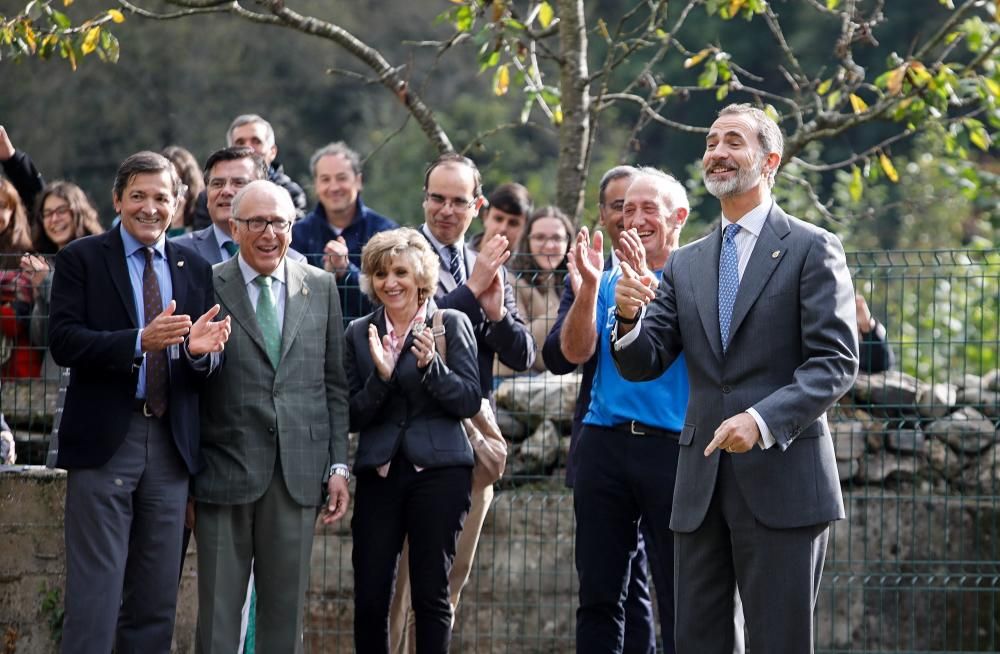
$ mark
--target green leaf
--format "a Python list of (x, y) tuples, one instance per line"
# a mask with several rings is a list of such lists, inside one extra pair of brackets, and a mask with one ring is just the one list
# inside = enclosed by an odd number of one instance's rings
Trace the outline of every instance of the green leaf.
[(764, 113), (773, 121), (776, 123), (779, 123), (780, 117), (777, 110), (773, 105), (768, 103), (763, 108)]
[(831, 110), (835, 108), (840, 102), (841, 98), (841, 90), (835, 90), (827, 96), (827, 108)]
[(828, 92), (832, 85), (833, 80), (832, 79), (827, 79), (820, 83), (817, 89), (817, 93), (822, 96)]
[[(118, 39), (114, 35), (107, 31), (102, 31), (102, 49), (106, 56), (105, 60), (111, 63), (118, 63), (120, 54), (120, 47)], [(103, 44), (106, 36), (107, 43)]]
[(666, 97), (670, 95), (674, 92), (674, 88), (668, 84), (663, 84), (658, 86), (656, 93), (656, 98), (662, 98)]
[(710, 61), (705, 66), (703, 71), (698, 78), (698, 85), (702, 88), (711, 88), (716, 84), (718, 77), (718, 64), (714, 61)]
[(50, 16), (57, 26), (61, 29), (65, 30), (71, 27), (71, 21), (67, 15), (57, 10), (51, 10)]
[(840, 0), (826, 0), (826, 5), (827, 9), (832, 11), (836, 10), (840, 3)]
[(720, 102), (726, 98), (729, 92), (729, 84), (724, 84), (720, 85), (716, 92), (716, 100)]
[(461, 32), (467, 32), (471, 30), (473, 23), (473, 17), (472, 10), (467, 6), (463, 6), (456, 9), (453, 20), (457, 30)]
[(480, 68), (479, 71), (480, 73), (486, 70), (487, 68), (491, 68), (495, 66), (499, 63), (500, 55), (499, 51), (494, 51), (487, 56), (481, 58)]
[(854, 203), (858, 203), (862, 199), (863, 193), (863, 182), (861, 169), (856, 165), (852, 167), (851, 181), (848, 186), (849, 196)]

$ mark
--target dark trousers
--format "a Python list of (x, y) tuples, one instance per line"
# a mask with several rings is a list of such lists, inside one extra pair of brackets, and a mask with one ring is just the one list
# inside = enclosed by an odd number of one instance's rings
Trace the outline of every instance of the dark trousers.
[(677, 598), (676, 634), (678, 651), (712, 654), (733, 653), (734, 631), (731, 627), (734, 613), (734, 592), (737, 581), (742, 600), (749, 645), (754, 652), (807, 654), (813, 651), (813, 616), (821, 578), (828, 534), (828, 523), (789, 529), (772, 529), (757, 521), (746, 502), (733, 470), (733, 455), (722, 452), (712, 499), (704, 521), (694, 532), (675, 534), (675, 561)]
[(181, 541), (189, 475), (175, 447), (167, 422), (134, 413), (123, 444), (107, 463), (98, 468), (68, 471), (65, 515), (66, 562), (67, 570), (62, 648), (63, 653), (108, 654), (114, 646), (118, 654), (169, 652), (174, 626)]
[(389, 650), (388, 618), (397, 565), (404, 539), (408, 538), (411, 599), (416, 625), (416, 651), (422, 654), (447, 653), (449, 648), (452, 622), (448, 577), (456, 551), (456, 543), (471, 502), (471, 467), (453, 467), (417, 470), (400, 453), (393, 460), (387, 477), (382, 478), (373, 470), (358, 472), (352, 523), (355, 613), (354, 628), (355, 646), (357, 654), (387, 654)]
[(624, 639), (623, 654), (656, 654), (656, 630), (649, 584), (650, 570), (653, 564), (652, 557), (647, 553), (643, 533), (647, 528), (641, 522), (636, 552), (630, 563), (628, 587), (623, 605), (624, 613)]
[(669, 528), (678, 453), (677, 435), (634, 435), (625, 430), (584, 425), (576, 451), (576, 478), (574, 488), (574, 505), (576, 516), (576, 565), (580, 584), (576, 639), (578, 653), (606, 654), (623, 652), (625, 639), (625, 606), (633, 561), (639, 546), (640, 520), (644, 525), (645, 546), (655, 564), (652, 569), (657, 595), (664, 652), (674, 653), (673, 535)]

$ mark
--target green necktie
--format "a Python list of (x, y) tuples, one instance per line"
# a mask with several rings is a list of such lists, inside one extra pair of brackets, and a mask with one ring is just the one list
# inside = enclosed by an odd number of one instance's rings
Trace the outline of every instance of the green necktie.
[(271, 288), (272, 277), (260, 274), (254, 281), (260, 289), (256, 310), (256, 315), (264, 340), (268, 356), (276, 369), (280, 360), (281, 338), (281, 327), (279, 323), (275, 301)]
[(235, 256), (239, 250), (239, 245), (232, 241), (227, 241), (222, 244), (223, 249), (227, 251), (230, 257)]

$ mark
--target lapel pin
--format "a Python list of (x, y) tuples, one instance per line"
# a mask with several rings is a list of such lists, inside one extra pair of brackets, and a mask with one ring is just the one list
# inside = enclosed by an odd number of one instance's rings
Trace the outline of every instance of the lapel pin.
[(778, 258), (780, 254), (780, 250), (774, 250), (771, 255), (773, 259), (774, 259)]
[(178, 268), (182, 268), (184, 265), (184, 260), (179, 260), (176, 265), (177, 265)]
[(303, 295), (307, 295), (309, 294), (309, 290), (308, 287), (303, 287), (302, 292)]

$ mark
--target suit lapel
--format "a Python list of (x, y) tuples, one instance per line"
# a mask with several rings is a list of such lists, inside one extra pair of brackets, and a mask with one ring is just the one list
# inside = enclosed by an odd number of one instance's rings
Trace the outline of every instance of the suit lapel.
[(134, 327), (139, 328), (137, 313), (128, 267), (124, 252), (124, 245), (120, 231), (122, 226), (118, 225), (110, 232), (104, 242), (107, 253), (105, 260), (108, 267), (108, 271), (117, 292), (125, 307)]
[(236, 323), (242, 326), (244, 331), (259, 348), (263, 356), (267, 359), (267, 352), (261, 331), (240, 270), (237, 257), (233, 257), (228, 261), (218, 266), (215, 273), (216, 279), (215, 289), (220, 303)]
[(439, 292), (446, 294), (454, 290), (458, 286), (450, 272), (450, 262), (445, 261), (431, 239), (427, 231), (426, 223), (421, 226), (420, 230), (439, 259), (439, 278), (438, 282)]
[(764, 224), (741, 280), (734, 304), (730, 332), (730, 343), (742, 322), (783, 258), (785, 252), (781, 242), (790, 231), (787, 216), (775, 203)]
[(281, 360), (285, 359), (298, 333), (311, 302), (310, 290), (305, 278), (304, 265), (289, 261), (286, 257), (284, 264), (286, 268), (286, 296), (282, 332)]
[[(691, 275), (691, 290), (695, 299), (695, 305), (698, 309), (704, 330), (715, 356), (721, 361), (723, 357), (721, 346), (721, 336), (719, 324), (718, 289), (719, 264), (721, 244), (721, 231), (716, 223), (716, 228), (710, 236), (702, 240), (699, 250), (694, 256), (694, 263)], [(710, 283), (703, 282), (710, 279)]]

